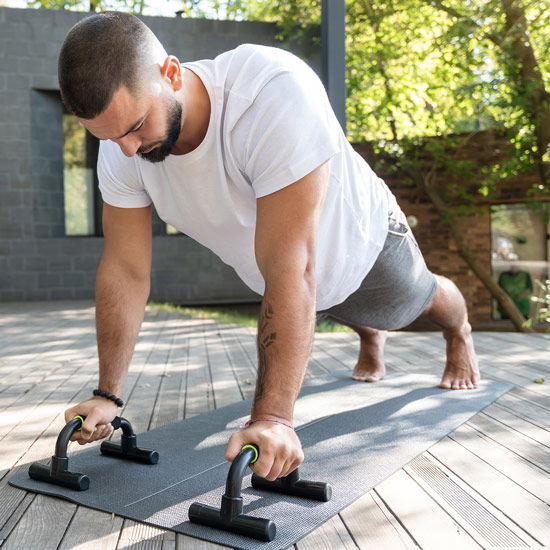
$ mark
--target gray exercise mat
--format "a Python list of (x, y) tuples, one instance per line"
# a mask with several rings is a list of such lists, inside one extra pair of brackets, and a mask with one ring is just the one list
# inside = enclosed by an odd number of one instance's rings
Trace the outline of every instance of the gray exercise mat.
[(192, 418), (143, 433), (138, 436), (138, 446), (160, 452), (159, 465), (141, 465), (100, 455), (98, 446), (72, 454), (69, 469), (73, 471), (87, 474), (91, 481), (89, 491), (78, 492), (30, 479), (26, 473), (15, 474), (9, 483), (17, 487), (67, 499), (79, 504), (221, 544), (242, 549), (280, 549), (289, 547), (487, 406), (512, 387), (508, 384), (484, 380), (476, 391), (452, 391), (437, 388), (438, 377), (412, 374), (393, 374), (375, 385), (350, 381), (349, 372), (317, 379), (305, 385), (296, 406), (295, 418), (306, 459), (300, 470), (300, 478), (330, 482), (333, 488), (333, 498), (326, 503), (257, 490), (250, 487), (250, 476), (245, 477), (243, 484), (244, 513), (273, 520), (277, 526), (277, 536), (268, 543), (188, 522), (188, 508), (195, 501), (219, 507), (229, 466), (223, 458), (228, 437), (247, 419), (251, 402), (244, 401)]

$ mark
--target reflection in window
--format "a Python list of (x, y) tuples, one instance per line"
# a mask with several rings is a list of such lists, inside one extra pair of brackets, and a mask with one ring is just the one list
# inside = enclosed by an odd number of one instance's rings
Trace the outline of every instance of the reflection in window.
[[(541, 287), (540, 283), (549, 277), (550, 242), (550, 208), (548, 203), (534, 209), (525, 203), (491, 206), (492, 260), (492, 275), (509, 295), (526, 318), (533, 316), (535, 305), (530, 296), (537, 295)], [(495, 305), (492, 318), (499, 319), (507, 317), (504, 311)]]
[(64, 144), (64, 195), (65, 225), (66, 235), (72, 236), (95, 235), (94, 199), (94, 170), (89, 166), (87, 150), (87, 133), (74, 116), (64, 113), (63, 118)]

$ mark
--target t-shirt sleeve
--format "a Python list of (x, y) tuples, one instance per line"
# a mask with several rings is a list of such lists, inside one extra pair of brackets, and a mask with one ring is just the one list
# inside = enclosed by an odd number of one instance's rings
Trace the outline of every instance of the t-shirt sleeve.
[(303, 70), (294, 69), (281, 72), (269, 80), (258, 93), (250, 106), (243, 114), (233, 130), (235, 143), (243, 145), (240, 156), (241, 169), (251, 184), (257, 198), (270, 194), (297, 181), (328, 160), (340, 151), (340, 139), (345, 139), (339, 124), (333, 112), (324, 88), (318, 76), (303, 62)]
[(134, 159), (123, 154), (115, 143), (108, 141), (101, 141), (100, 145), (97, 168), (99, 187), (104, 202), (115, 207), (126, 208), (137, 208), (149, 206), (152, 202), (139, 175)]

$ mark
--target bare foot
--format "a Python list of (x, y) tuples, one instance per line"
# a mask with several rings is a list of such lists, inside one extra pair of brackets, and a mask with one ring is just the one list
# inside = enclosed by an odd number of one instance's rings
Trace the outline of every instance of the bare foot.
[(443, 333), (447, 343), (447, 358), (446, 365), (439, 388), (447, 389), (476, 389), (480, 379), (480, 375), (476, 353), (474, 348), (470, 325), (468, 323), (462, 331), (458, 331)]
[(361, 346), (358, 361), (352, 374), (352, 379), (357, 381), (368, 382), (376, 382), (384, 378), (386, 371), (384, 360), (384, 345), (388, 334), (384, 331), (373, 331), (367, 338), (361, 338)]

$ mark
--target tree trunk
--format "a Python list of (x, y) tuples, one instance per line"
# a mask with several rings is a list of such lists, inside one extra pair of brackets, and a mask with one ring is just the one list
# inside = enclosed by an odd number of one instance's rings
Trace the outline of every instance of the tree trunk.
[(471, 250), (458, 226), (454, 221), (454, 217), (434, 187), (423, 174), (418, 173), (412, 175), (417, 184), (429, 197), (439, 214), (441, 219), (450, 218), (452, 220), (449, 226), (452, 235), (455, 241), (459, 253), (482, 283), (503, 308), (506, 312), (517, 330), (521, 332), (534, 332), (532, 328), (522, 325), (525, 321), (524, 317), (511, 299), (492, 277), (491, 273), (487, 270)]

